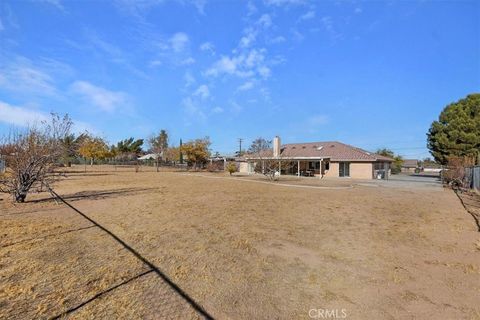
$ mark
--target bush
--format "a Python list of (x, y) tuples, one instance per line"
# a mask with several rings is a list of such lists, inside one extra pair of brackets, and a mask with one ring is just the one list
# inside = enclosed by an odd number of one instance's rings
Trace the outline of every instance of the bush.
[(226, 171), (231, 175), (235, 172), (237, 171), (237, 167), (235, 163), (234, 162), (230, 162), (226, 167)]

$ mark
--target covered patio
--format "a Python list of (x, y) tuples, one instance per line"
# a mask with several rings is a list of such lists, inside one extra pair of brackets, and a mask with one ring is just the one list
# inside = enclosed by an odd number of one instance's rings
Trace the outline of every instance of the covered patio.
[(278, 173), (280, 175), (292, 175), (300, 177), (318, 177), (322, 178), (329, 169), (330, 163), (330, 158), (290, 158), (281, 158), (269, 157), (267, 158), (247, 158), (248, 168), (249, 166), (249, 172), (254, 173), (256, 167), (261, 166), (261, 172), (265, 173), (266, 170), (274, 168)]

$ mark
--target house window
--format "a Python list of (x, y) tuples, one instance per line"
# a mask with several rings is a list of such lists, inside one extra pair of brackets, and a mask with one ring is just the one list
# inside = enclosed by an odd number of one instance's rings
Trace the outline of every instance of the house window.
[(329, 170), (329, 162), (325, 162), (325, 170)]
[(349, 177), (350, 175), (350, 163), (348, 162), (339, 162), (339, 177)]

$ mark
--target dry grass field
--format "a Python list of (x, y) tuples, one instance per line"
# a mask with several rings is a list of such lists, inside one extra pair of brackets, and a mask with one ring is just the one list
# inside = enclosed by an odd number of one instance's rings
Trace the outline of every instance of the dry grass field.
[(95, 319), (105, 318), (142, 319), (202, 318), (202, 314), (157, 272), (162, 273), (215, 319), (309, 319), (310, 309), (344, 309), (348, 319), (480, 319), (480, 236), (471, 215), (467, 213), (454, 193), (441, 187), (371, 181), (303, 179), (288, 178), (275, 183), (244, 177), (229, 177), (223, 174), (168, 172), (157, 173), (145, 168), (136, 174), (132, 168), (116, 169), (100, 165), (83, 173), (83, 167), (72, 168), (68, 178), (55, 186), (55, 191), (74, 207), (116, 235), (159, 270), (154, 271), (106, 232), (63, 203), (56, 203), (48, 193), (31, 195), (26, 204), (14, 205), (3, 194), (0, 203), (0, 319), (52, 318)]

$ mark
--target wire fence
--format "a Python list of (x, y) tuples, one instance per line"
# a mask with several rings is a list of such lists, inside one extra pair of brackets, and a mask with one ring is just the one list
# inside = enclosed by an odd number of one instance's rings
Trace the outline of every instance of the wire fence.
[(466, 187), (480, 191), (480, 166), (472, 166), (474, 167), (469, 167), (465, 168), (465, 175), (464, 179), (465, 181)]

